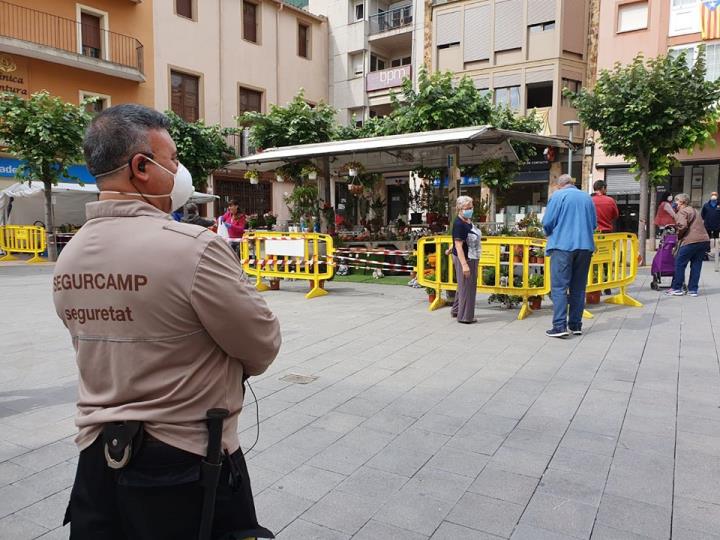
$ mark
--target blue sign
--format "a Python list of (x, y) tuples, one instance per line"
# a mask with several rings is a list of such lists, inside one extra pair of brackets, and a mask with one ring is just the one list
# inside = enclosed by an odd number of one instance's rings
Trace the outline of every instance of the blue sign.
[[(0, 177), (15, 177), (17, 169), (21, 163), (20, 160), (13, 158), (0, 157)], [(91, 175), (85, 165), (73, 165), (69, 167), (69, 173), (85, 184), (96, 184), (95, 177)], [(70, 183), (78, 183), (77, 180), (69, 178), (62, 178), (63, 182)]]
[[(481, 181), (479, 177), (468, 177), (462, 176), (460, 179), (460, 186), (468, 187), (472, 186), (476, 186), (480, 185)], [(433, 187), (438, 188), (440, 187), (440, 178), (435, 178), (433, 181)], [(448, 177), (444, 178), (442, 183), (443, 187), (448, 187)]]

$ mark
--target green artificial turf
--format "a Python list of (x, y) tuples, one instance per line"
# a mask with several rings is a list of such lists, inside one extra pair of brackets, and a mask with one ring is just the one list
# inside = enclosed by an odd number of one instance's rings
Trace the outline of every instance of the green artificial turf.
[(356, 273), (346, 276), (341, 276), (335, 275), (333, 282), (369, 283), (389, 285), (401, 285), (406, 286), (411, 277), (404, 275), (396, 276), (388, 276), (378, 279), (373, 279), (371, 272), (366, 275), (360, 273)]

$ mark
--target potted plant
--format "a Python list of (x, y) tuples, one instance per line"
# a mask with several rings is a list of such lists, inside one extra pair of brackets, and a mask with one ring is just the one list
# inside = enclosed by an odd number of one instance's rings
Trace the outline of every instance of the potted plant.
[(543, 248), (536, 248), (536, 260), (537, 264), (544, 264), (545, 262), (545, 252)]
[[(425, 290), (428, 296), (429, 303), (431, 303), (435, 301), (436, 297), (436, 289), (428, 286), (429, 287), (425, 287)], [(435, 273), (430, 273), (426, 275), (426, 279), (430, 281), (435, 281), (436, 277)]]
[(486, 195), (486, 197), (476, 199), (474, 203), (474, 213), (477, 217), (477, 222), (483, 223), (487, 221), (487, 217), (490, 206), (489, 199)]
[(259, 172), (255, 170), (249, 170), (244, 173), (244, 178), (250, 180), (250, 184), (257, 185), (259, 182)]
[(276, 173), (276, 181), (280, 183), (282, 183), (285, 181), (285, 177), (281, 174), (277, 172)]
[(268, 230), (272, 230), (273, 226), (276, 225), (277, 221), (277, 217), (276, 215), (269, 212), (263, 215), (263, 220)]
[(247, 225), (248, 229), (254, 230), (258, 228), (259, 226), (259, 221), (258, 214), (251, 214), (247, 216)]
[(587, 292), (586, 295), (586, 303), (589, 304), (599, 304), (601, 300), (601, 291), (596, 291), (592, 292)]
[(280, 279), (278, 278), (274, 278), (269, 280), (270, 290), (279, 290), (280, 288)]
[(300, 172), (301, 176), (307, 177), (311, 181), (316, 180), (318, 175), (318, 171), (316, 167), (311, 164), (303, 166)]
[(348, 176), (353, 177), (357, 177), (360, 173), (364, 171), (364, 167), (361, 162), (354, 161), (346, 163), (344, 167), (347, 171)]
[[(529, 284), (530, 288), (542, 288), (544, 285), (544, 275), (539, 273), (535, 274), (531, 274), (529, 277)], [(535, 295), (528, 298), (531, 309), (537, 310), (541, 308), (542, 299), (542, 295)]]

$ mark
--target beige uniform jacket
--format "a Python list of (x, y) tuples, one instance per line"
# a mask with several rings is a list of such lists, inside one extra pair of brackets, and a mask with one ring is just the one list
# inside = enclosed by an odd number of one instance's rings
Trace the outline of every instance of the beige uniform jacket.
[(81, 450), (89, 446), (99, 434), (102, 424), (113, 421), (142, 420), (148, 433), (173, 446), (200, 455), (206, 454), (207, 434), (204, 419), (207, 410), (218, 406), (231, 411), (224, 427), (223, 446), (233, 453), (239, 446), (236, 421), (243, 404), (242, 376), (261, 375), (278, 354), (281, 341), (279, 323), (260, 296), (242, 277), (238, 258), (220, 237), (202, 227), (173, 221), (167, 214), (143, 202), (114, 200), (89, 203), (86, 209), (88, 221), (62, 251), (55, 268), (53, 287), (56, 310), (71, 334), (79, 370), (78, 423), (79, 433), (76, 441)]

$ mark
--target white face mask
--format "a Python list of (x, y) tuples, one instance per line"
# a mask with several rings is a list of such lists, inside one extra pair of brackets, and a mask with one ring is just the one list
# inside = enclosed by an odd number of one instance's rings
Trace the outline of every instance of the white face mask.
[(667, 197), (667, 201), (670, 202), (674, 201), (673, 200), (673, 198), (674, 197), (671, 196)]
[[(171, 201), (171, 212), (184, 206), (194, 191), (191, 174), (182, 163), (178, 163), (177, 171), (173, 173), (165, 167), (151, 158), (145, 156), (147, 160), (155, 164), (173, 177), (173, 188), (169, 194), (155, 195), (140, 193), (109, 191), (103, 191), (106, 193), (111, 193), (127, 195), (139, 195), (145, 198), (163, 198), (170, 197)], [(96, 175), (97, 178), (105, 175)], [(115, 172), (117, 169), (110, 172)]]

